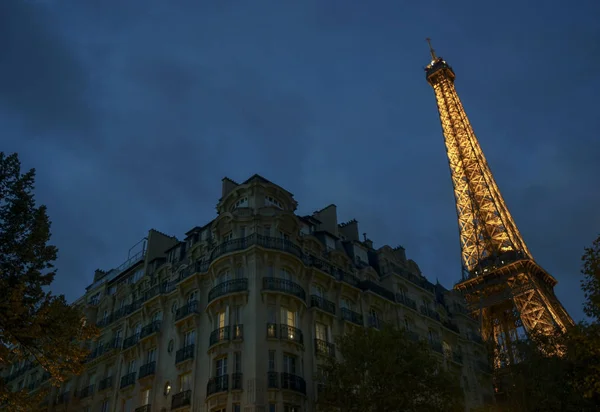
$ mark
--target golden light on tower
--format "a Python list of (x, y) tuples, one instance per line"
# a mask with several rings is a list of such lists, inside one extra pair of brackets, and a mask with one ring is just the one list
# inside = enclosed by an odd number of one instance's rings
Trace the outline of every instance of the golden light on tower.
[(432, 60), (425, 68), (427, 80), (434, 90), (446, 148), (454, 191), (458, 221), (463, 271), (462, 280), (454, 287), (463, 293), (474, 316), (480, 317), (483, 339), (494, 339), (508, 354), (509, 363), (516, 361), (513, 351), (514, 342), (529, 331), (536, 329), (548, 332), (557, 328), (563, 331), (574, 322), (556, 297), (553, 289), (557, 281), (536, 263), (522, 238), (499, 190), (455, 88), (455, 73), (444, 59), (436, 55), (429, 38), (428, 40)]

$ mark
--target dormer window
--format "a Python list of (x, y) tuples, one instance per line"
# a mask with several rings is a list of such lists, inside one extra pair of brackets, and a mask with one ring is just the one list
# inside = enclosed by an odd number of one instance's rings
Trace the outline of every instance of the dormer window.
[(243, 197), (236, 201), (236, 203), (232, 206), (230, 210), (232, 211), (238, 208), (245, 208), (249, 207), (248, 197)]
[(268, 207), (272, 206), (280, 209), (284, 209), (283, 208), (280, 202), (276, 199), (271, 196), (265, 196), (265, 206)]

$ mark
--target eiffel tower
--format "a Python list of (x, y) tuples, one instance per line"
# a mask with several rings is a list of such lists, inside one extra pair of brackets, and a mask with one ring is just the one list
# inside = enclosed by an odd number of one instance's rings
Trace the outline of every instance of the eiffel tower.
[(479, 318), (483, 340), (494, 341), (505, 355), (494, 359), (494, 367), (502, 367), (520, 360), (515, 349), (516, 340), (527, 338), (528, 333), (534, 329), (546, 334), (557, 330), (564, 331), (575, 323), (554, 294), (554, 288), (558, 282), (534, 260), (513, 219), (499, 190), (455, 88), (455, 73), (444, 59), (437, 56), (428, 39), (432, 61), (425, 68), (427, 80), (434, 90), (446, 147), (454, 190), (459, 229), (463, 271), (461, 281), (455, 285), (455, 289), (463, 293), (473, 317)]

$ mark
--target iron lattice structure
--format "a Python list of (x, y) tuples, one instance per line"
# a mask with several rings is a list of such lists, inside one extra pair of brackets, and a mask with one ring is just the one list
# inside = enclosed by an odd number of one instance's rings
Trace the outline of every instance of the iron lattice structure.
[(515, 341), (522, 338), (533, 329), (549, 332), (558, 329), (564, 331), (574, 323), (555, 295), (553, 289), (557, 281), (536, 263), (526, 245), (503, 199), (454, 86), (455, 73), (443, 58), (437, 57), (430, 44), (432, 61), (425, 69), (427, 82), (433, 87), (441, 122), (454, 190), (459, 228), (463, 270), (462, 280), (454, 288), (462, 292), (473, 315), (480, 319), (483, 339), (495, 341), (507, 356), (498, 357), (496, 367), (501, 363), (518, 361), (518, 355), (514, 350)]

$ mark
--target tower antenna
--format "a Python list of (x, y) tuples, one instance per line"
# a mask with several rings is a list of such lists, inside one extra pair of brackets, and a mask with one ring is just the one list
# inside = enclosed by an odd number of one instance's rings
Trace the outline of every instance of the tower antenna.
[(430, 38), (426, 38), (426, 40), (428, 43), (430, 51), (431, 56), (433, 61), (437, 60), (437, 57), (431, 43), (431, 39)]

